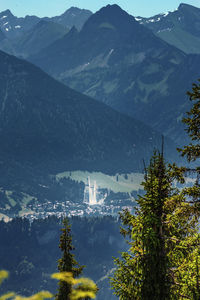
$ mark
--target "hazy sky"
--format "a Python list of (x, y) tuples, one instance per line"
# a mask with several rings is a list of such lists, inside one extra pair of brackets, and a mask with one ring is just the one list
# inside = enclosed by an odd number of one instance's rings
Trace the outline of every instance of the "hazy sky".
[(200, 0), (183, 1), (173, 0), (109, 0), (111, 1), (105, 0), (0, 0), (0, 11), (10, 9), (14, 15), (21, 16), (28, 15), (48, 16), (52, 16), (59, 15), (72, 6), (89, 9), (94, 12), (101, 8), (103, 6), (116, 3), (129, 13), (138, 16), (151, 16), (161, 12), (171, 11), (177, 8), (180, 3), (185, 3), (190, 4), (197, 7), (200, 7)]

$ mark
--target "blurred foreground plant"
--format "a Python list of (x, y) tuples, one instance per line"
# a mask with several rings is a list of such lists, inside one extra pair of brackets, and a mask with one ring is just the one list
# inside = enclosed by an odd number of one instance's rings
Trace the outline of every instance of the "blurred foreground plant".
[(72, 285), (72, 290), (70, 295), (70, 299), (73, 300), (83, 299), (87, 298), (95, 299), (96, 294), (98, 289), (97, 288), (96, 284), (91, 280), (87, 278), (79, 278), (77, 279), (73, 278), (73, 277), (72, 273), (68, 272), (64, 272), (60, 273), (54, 273), (51, 277), (58, 280), (63, 281), (71, 285)]
[[(63, 272), (61, 273), (53, 273), (51, 277), (71, 284), (72, 286), (72, 290), (70, 296), (70, 300), (89, 299), (95, 299), (95, 298), (97, 291), (97, 287), (95, 283), (92, 280), (85, 278), (74, 279), (72, 273), (67, 272)], [(0, 300), (5, 300), (9, 299), (18, 300), (40, 300), (52, 298), (55, 297), (50, 292), (46, 291), (42, 291), (40, 292), (35, 294), (29, 297), (25, 297), (18, 295), (17, 294), (13, 292), (9, 292), (0, 296)], [(5, 270), (1, 270), (0, 273), (0, 284), (6, 279), (9, 277), (9, 273)]]

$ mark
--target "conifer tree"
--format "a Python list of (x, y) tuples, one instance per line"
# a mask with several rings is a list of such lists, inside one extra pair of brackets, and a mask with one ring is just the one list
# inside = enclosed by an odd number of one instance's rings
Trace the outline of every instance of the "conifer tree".
[[(183, 147), (178, 149), (182, 156), (187, 158), (187, 161), (192, 165), (185, 167), (179, 168), (174, 164), (173, 168), (178, 176), (183, 178), (183, 175), (188, 176), (197, 177), (192, 186), (183, 188), (183, 193), (185, 196), (186, 202), (190, 204), (190, 210), (194, 209), (193, 210), (193, 217), (199, 220), (200, 212), (200, 78), (197, 83), (193, 83), (192, 91), (187, 93), (192, 104), (191, 110), (187, 112), (187, 116), (182, 120), (186, 126), (186, 130), (191, 140), (191, 142)], [(185, 285), (185, 289), (190, 291), (190, 299), (200, 299), (200, 276), (199, 272), (200, 268), (200, 240), (199, 235), (197, 237), (196, 246), (190, 257), (185, 262), (182, 267), (186, 271), (185, 280), (188, 283)], [(182, 181), (185, 183), (185, 180)]]
[(185, 123), (187, 127), (186, 130), (188, 134), (192, 141), (189, 145), (184, 146), (183, 149), (178, 149), (182, 156), (185, 156), (189, 162), (194, 162), (193, 167), (183, 169), (180, 171), (186, 171), (192, 173), (196, 173), (196, 179), (195, 183), (192, 188), (185, 189), (186, 194), (192, 198), (196, 207), (200, 210), (200, 79), (198, 84), (194, 83), (192, 88), (192, 92), (187, 93), (190, 98), (190, 101), (194, 104), (188, 113), (187, 111), (187, 117), (183, 118), (183, 123)]
[[(129, 242), (130, 247), (129, 252), (122, 252), (122, 259), (116, 259), (115, 261), (117, 268), (111, 281), (111, 284), (115, 291), (115, 293), (121, 300), (148, 299), (162, 300), (169, 299), (181, 299), (182, 296), (188, 299), (196, 299), (191, 296), (197, 290), (196, 285), (196, 277), (192, 275), (196, 272), (191, 265), (189, 269), (194, 271), (190, 278), (188, 272), (189, 263), (188, 258), (200, 259), (194, 250), (198, 242), (198, 234), (195, 225), (197, 221), (189, 204), (184, 201), (184, 195), (177, 190), (173, 186), (174, 177), (172, 175), (171, 168), (166, 166), (162, 153), (154, 153), (149, 166), (146, 172), (145, 179), (143, 183), (145, 195), (138, 198), (136, 212), (133, 216), (129, 211), (125, 210), (121, 215), (122, 222), (126, 227), (121, 229), (122, 234), (129, 237)], [(190, 287), (187, 288), (188, 283)]]
[[(85, 266), (80, 266), (76, 260), (74, 254), (71, 252), (74, 250), (74, 246), (72, 244), (71, 227), (67, 218), (66, 217), (63, 221), (63, 227), (61, 230), (60, 242), (59, 247), (61, 249), (62, 253), (62, 258), (58, 260), (58, 268), (59, 272), (68, 272), (72, 273), (73, 277), (75, 278), (81, 274), (84, 267)], [(55, 299), (58, 300), (70, 300), (70, 295), (72, 291), (72, 286), (73, 285), (68, 282), (60, 280), (59, 283), (58, 293), (56, 295)]]

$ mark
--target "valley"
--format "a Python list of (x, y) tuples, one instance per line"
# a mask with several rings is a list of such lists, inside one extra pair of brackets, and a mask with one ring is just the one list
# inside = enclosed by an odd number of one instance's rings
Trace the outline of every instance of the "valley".
[[(68, 3), (48, 3), (44, 6), (35, 0), (37, 15), (30, 4), (30, 13), (26, 15), (20, 3), (3, 9), (0, 1), (0, 182), (0, 247), (1, 269), (9, 270), (11, 277), (2, 284), (2, 291), (15, 290), (17, 295), (29, 296), (42, 290), (48, 290), (54, 295), (56, 300), (71, 299), (71, 294), (59, 299), (56, 293), (63, 284), (57, 286), (49, 275), (55, 272), (71, 272), (75, 278), (79, 273), (75, 271), (74, 253), (83, 267), (83, 276), (92, 278), (98, 287), (97, 300), (138, 299), (179, 299), (183, 297), (194, 300), (200, 298), (198, 268), (200, 261), (199, 250), (199, 210), (198, 206), (200, 194), (199, 110), (200, 88), (199, 84), (200, 48), (200, 5), (196, 7), (187, 2), (168, 12), (142, 16), (131, 10), (133, 6), (143, 4), (131, 2), (127, 7), (120, 1), (117, 5), (106, 1), (102, 8), (95, 1), (87, 7), (69, 7)], [(67, 258), (70, 262), (65, 269), (61, 263)], [(15, 14), (20, 6), (22, 14)], [(71, 282), (67, 293), (73, 290)], [(151, 11), (150, 6), (148, 2), (145, 8)], [(115, 278), (114, 284), (110, 282), (110, 277)], [(114, 261), (112, 257), (121, 257)], [(165, 288), (164, 294), (158, 294)], [(62, 259), (60, 251), (64, 251)]]

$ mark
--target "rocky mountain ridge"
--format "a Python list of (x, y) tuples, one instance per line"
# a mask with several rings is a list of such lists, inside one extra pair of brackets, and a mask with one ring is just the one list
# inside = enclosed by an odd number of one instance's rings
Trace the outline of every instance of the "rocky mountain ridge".
[[(198, 55), (187, 55), (182, 51), (160, 39), (149, 29), (139, 23), (135, 18), (124, 11), (118, 5), (108, 5), (91, 16), (86, 22), (80, 32), (73, 29), (66, 35), (38, 53), (34, 56), (30, 57), (30, 61), (39, 66), (51, 75), (62, 81), (67, 85), (81, 92), (107, 104), (116, 109), (135, 118), (137, 118), (170, 136), (179, 142), (185, 138), (181, 120), (184, 113), (188, 110), (189, 106), (186, 95), (186, 91), (190, 88), (192, 83), (198, 78), (199, 74), (198, 66), (200, 58)], [(176, 80), (180, 78), (183, 80)]]
[(170, 44), (175, 46), (186, 53), (200, 54), (200, 26), (199, 28), (200, 20), (200, 8), (198, 8), (188, 4), (180, 4), (177, 10), (161, 14), (148, 18), (136, 17), (137, 21), (153, 31), (156, 35)]
[(24, 17), (18, 17), (14, 16), (10, 10), (8, 9), (4, 11), (0, 12), (0, 28), (5, 34), (8, 38), (11, 38), (19, 36), (20, 34), (28, 31), (33, 28), (33, 26), (40, 22), (42, 20), (43, 20), (59, 24), (67, 28), (72, 28), (70, 27), (76, 26), (79, 30), (83, 25), (84, 23), (92, 13), (91, 11), (74, 7), (71, 7), (71, 8), (67, 10), (62, 14), (60, 16), (50, 17), (46, 17), (40, 18), (36, 16), (30, 16), (28, 15)]

